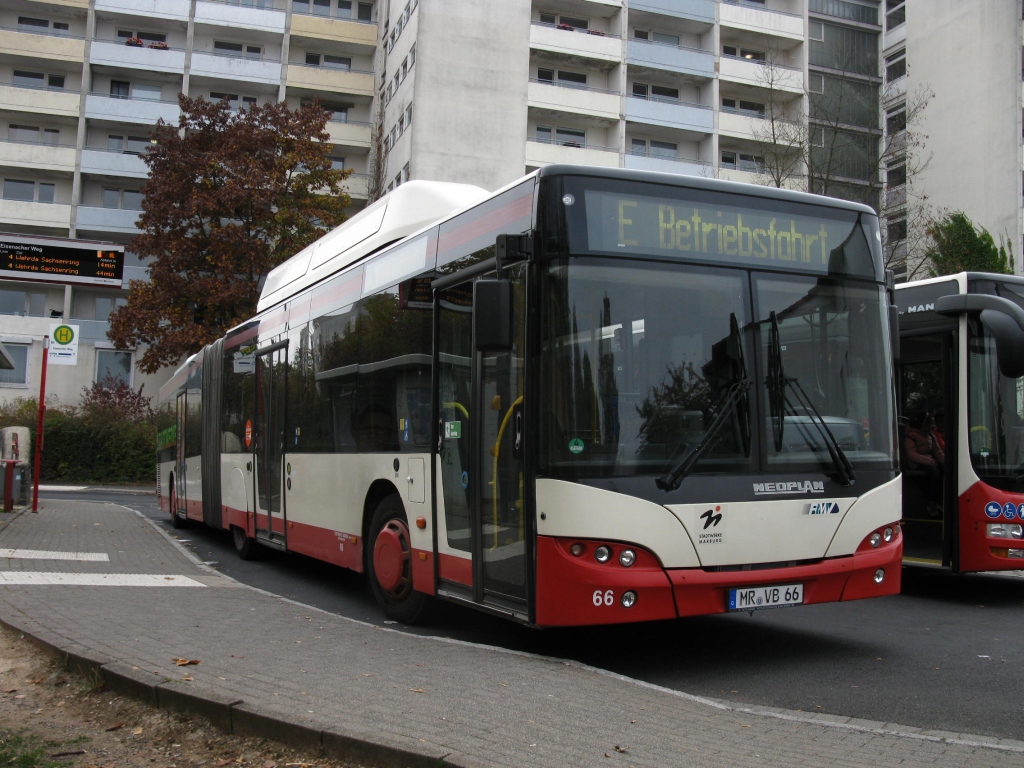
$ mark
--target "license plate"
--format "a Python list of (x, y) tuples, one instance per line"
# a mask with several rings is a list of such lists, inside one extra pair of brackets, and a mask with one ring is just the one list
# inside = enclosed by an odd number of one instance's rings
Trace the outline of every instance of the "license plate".
[(729, 611), (745, 611), (798, 605), (803, 603), (803, 584), (791, 584), (790, 585), (772, 586), (733, 589), (729, 590)]

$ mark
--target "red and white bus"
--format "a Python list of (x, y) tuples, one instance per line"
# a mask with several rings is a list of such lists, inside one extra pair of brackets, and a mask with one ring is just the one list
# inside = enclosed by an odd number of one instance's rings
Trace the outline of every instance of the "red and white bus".
[[(897, 285), (896, 298), (900, 313), (899, 384), (904, 473), (905, 562), (945, 568), (957, 573), (1024, 569), (1024, 378), (1024, 278), (984, 273), (959, 274)], [(922, 460), (915, 441), (928, 445), (928, 439), (940, 449)]]
[(891, 595), (900, 588), (902, 548), (891, 337), (895, 315), (887, 297), (876, 215), (867, 207), (822, 197), (700, 178), (578, 166), (548, 166), (493, 194), (461, 185), (410, 181), (270, 273), (254, 317), (189, 359), (161, 391), (162, 402), (177, 403), (177, 428), (162, 435), (158, 495), (176, 524), (191, 520), (230, 530), (243, 558), (264, 547), (293, 551), (365, 573), (382, 608), (395, 620), (415, 622), (431, 597), (455, 601), (536, 626), (586, 625), (659, 619)]

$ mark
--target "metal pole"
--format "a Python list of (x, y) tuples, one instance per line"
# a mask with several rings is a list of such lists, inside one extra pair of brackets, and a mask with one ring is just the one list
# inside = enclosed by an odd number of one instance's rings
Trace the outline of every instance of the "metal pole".
[(38, 510), (38, 497), (41, 454), (43, 442), (45, 403), (45, 392), (48, 356), (48, 344), (49, 336), (45, 335), (43, 341), (43, 353), (38, 411), (37, 433), (36, 440), (34, 466), (32, 511), (35, 514)]

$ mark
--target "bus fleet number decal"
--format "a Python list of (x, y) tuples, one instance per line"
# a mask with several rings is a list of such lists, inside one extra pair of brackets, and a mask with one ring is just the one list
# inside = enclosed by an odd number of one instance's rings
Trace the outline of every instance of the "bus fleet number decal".
[(613, 590), (609, 590), (603, 591), (599, 589), (594, 591), (592, 598), (593, 604), (597, 607), (614, 605), (614, 594)]

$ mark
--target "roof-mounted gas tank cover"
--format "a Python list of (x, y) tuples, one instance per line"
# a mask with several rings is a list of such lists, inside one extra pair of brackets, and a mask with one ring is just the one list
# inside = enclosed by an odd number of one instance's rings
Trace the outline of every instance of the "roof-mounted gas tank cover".
[(412, 234), (437, 221), (486, 197), (489, 192), (479, 187), (466, 184), (412, 180), (401, 185), (271, 271), (267, 276), (257, 307), (258, 311), (297, 293), (321, 279), (342, 269), (383, 246)]
[(942, 315), (957, 315), (973, 312), (979, 312), (982, 321), (992, 332), (995, 341), (1000, 372), (1005, 376), (1012, 378), (1019, 378), (1024, 375), (1024, 311), (1014, 303), (1002, 297), (984, 294), (958, 294), (937, 298), (935, 305), (935, 313)]

